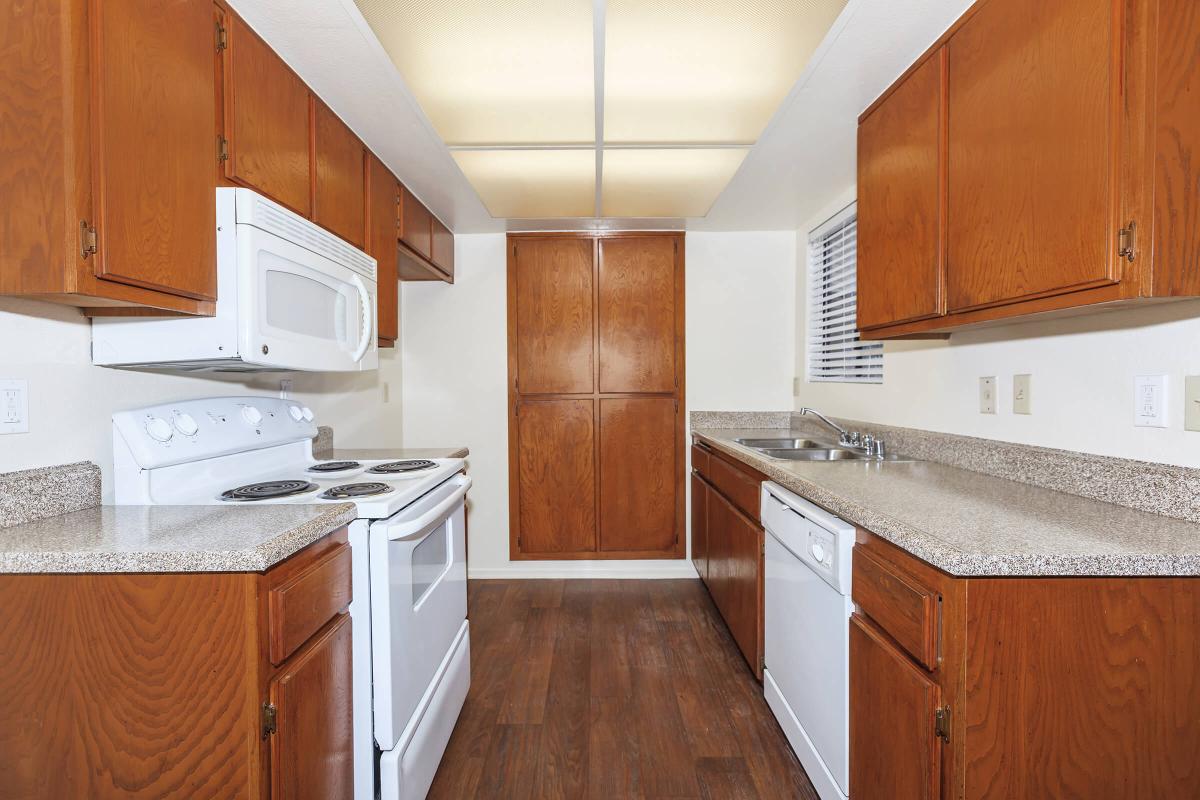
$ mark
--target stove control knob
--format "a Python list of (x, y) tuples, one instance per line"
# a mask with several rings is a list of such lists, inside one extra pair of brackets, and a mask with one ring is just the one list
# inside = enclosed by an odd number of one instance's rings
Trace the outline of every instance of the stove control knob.
[(302, 415), (305, 421), (310, 422), (314, 419), (314, 414), (312, 410), (306, 406), (302, 410)]
[(301, 422), (304, 416), (301, 407), (293, 405), (288, 407), (289, 416), (296, 422)]
[(262, 421), (263, 417), (262, 413), (255, 406), (244, 406), (241, 413), (244, 420), (251, 425), (256, 426)]
[(180, 433), (186, 436), (194, 436), (198, 431), (198, 425), (195, 419), (189, 414), (185, 412), (177, 412), (174, 416), (174, 427)]
[(161, 443), (167, 443), (173, 436), (173, 432), (171, 424), (164, 419), (155, 416), (148, 419), (145, 425), (146, 433), (153, 439)]

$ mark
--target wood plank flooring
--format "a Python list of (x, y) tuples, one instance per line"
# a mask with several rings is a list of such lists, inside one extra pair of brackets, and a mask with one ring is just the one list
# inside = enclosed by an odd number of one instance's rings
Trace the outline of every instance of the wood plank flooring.
[(777, 725), (753, 677), (699, 581), (538, 580), (469, 582), (472, 647), (472, 688), (429, 795), (432, 799), (499, 798), (602, 798), (606, 800), (673, 798), (817, 800), (816, 794)]

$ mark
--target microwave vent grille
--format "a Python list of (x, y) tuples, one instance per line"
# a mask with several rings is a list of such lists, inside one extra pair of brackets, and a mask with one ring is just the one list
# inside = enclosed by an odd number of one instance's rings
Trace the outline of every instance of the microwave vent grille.
[(256, 197), (252, 216), (255, 226), (284, 238), (347, 267), (372, 280), (376, 280), (376, 265), (373, 259), (335, 236), (324, 231), (312, 223), (276, 206), (260, 197)]

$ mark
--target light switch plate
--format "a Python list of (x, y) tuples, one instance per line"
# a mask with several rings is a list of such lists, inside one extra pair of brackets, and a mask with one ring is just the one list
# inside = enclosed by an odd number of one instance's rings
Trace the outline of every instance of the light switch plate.
[(979, 399), (980, 413), (987, 414), (996, 414), (996, 380), (995, 376), (979, 378)]
[(1168, 427), (1168, 375), (1143, 375), (1135, 377), (1134, 418), (1134, 425), (1141, 427)]
[(1027, 415), (1032, 413), (1031, 406), (1031, 374), (1017, 374), (1013, 376), (1013, 413)]
[(1185, 376), (1184, 411), (1184, 425), (1186, 431), (1200, 431), (1200, 375)]
[(0, 434), (8, 434), (27, 433), (29, 429), (28, 400), (28, 385), (26, 380), (0, 380)]

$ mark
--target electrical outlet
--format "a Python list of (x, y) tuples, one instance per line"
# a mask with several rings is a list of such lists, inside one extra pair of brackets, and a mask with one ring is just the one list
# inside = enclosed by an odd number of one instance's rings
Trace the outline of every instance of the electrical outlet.
[(996, 380), (995, 376), (979, 378), (979, 409), (982, 414), (996, 414)]
[(1200, 431), (1200, 375), (1185, 376), (1185, 385), (1184, 400), (1185, 404), (1184, 415), (1184, 426), (1187, 431)]
[(282, 379), (280, 382), (280, 388), (279, 393), (280, 399), (290, 399), (293, 386), (293, 383), (291, 379)]
[(28, 396), (28, 383), (24, 380), (0, 380), (0, 434), (8, 434), (27, 433), (29, 429)]
[(1031, 408), (1031, 374), (1018, 374), (1013, 376), (1013, 413), (1027, 415), (1032, 413)]
[(801, 392), (801, 379), (798, 377), (793, 377), (793, 396), (798, 397)]
[(1168, 375), (1144, 375), (1135, 377), (1134, 418), (1134, 425), (1141, 427), (1168, 427)]

